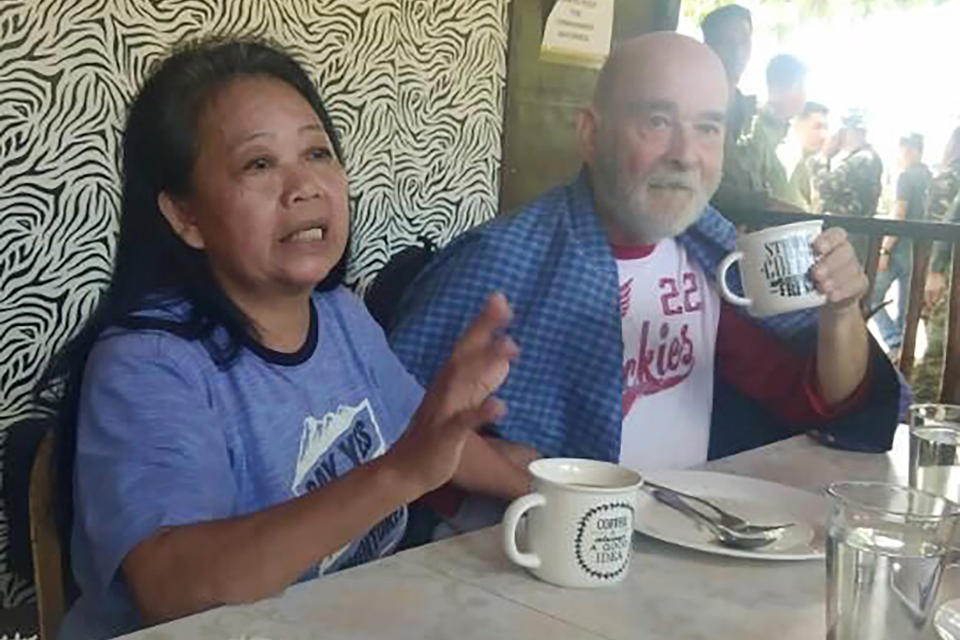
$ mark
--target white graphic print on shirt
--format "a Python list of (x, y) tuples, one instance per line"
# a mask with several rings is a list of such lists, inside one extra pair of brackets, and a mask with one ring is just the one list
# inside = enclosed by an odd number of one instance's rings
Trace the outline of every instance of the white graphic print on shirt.
[(623, 365), (623, 418), (620, 462), (626, 466), (637, 469), (680, 468), (706, 461), (713, 390), (714, 356), (720, 304), (715, 288), (696, 263), (689, 262), (682, 247), (672, 239), (662, 241), (645, 257), (617, 257), (620, 282), (620, 308), (624, 348)]
[[(648, 318), (640, 323), (639, 339), (633, 354), (625, 354), (623, 377), (623, 415), (628, 415), (633, 405), (640, 397), (653, 395), (682, 383), (692, 372), (696, 363), (693, 344), (687, 323), (677, 326), (665, 321), (659, 323), (659, 327), (653, 326)], [(659, 277), (660, 299), (661, 308), (664, 317), (701, 312), (703, 308), (703, 294), (695, 272), (682, 273), (683, 296), (680, 304), (680, 287), (674, 277)], [(630, 308), (631, 289), (634, 277), (621, 284), (621, 317), (627, 318)], [(676, 328), (676, 334), (670, 334)]]
[[(301, 496), (332, 481), (345, 472), (383, 454), (386, 450), (386, 444), (368, 398), (356, 406), (340, 406), (337, 411), (326, 414), (320, 420), (309, 415), (304, 421), (292, 490), (294, 496)], [(350, 565), (360, 564), (379, 557), (379, 549), (383, 540), (392, 533), (405, 516), (405, 507), (401, 507), (370, 530), (358, 544), (355, 554), (349, 561)], [(324, 557), (317, 566), (321, 574), (333, 566), (353, 543), (349, 543), (337, 551)]]
[(338, 445), (339, 452), (348, 457), (353, 466), (381, 455), (385, 450), (384, 439), (367, 398), (355, 407), (339, 406), (337, 412), (328, 413), (320, 419), (309, 416), (305, 418), (292, 490), (295, 495), (300, 496), (338, 476), (334, 445), (343, 435), (348, 434)]

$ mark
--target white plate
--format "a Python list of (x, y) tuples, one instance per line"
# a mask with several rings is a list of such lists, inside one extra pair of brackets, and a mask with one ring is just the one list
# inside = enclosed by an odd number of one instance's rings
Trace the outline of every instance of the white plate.
[(824, 558), (825, 524), (827, 513), (827, 503), (824, 497), (792, 487), (758, 479), (704, 471), (675, 470), (643, 473), (645, 479), (682, 492), (704, 498), (733, 513), (758, 524), (796, 523), (778, 541), (762, 548), (747, 550), (721, 546), (706, 528), (672, 508), (658, 502), (643, 489), (639, 489), (635, 519), (635, 531), (665, 542), (720, 555), (769, 560), (806, 560)]

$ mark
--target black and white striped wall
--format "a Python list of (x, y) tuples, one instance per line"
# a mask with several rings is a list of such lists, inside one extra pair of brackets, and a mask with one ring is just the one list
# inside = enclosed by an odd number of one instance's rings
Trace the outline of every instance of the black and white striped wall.
[[(118, 213), (117, 158), (125, 107), (150, 64), (176, 42), (209, 33), (264, 34), (290, 48), (312, 73), (344, 140), (352, 197), (354, 258), (349, 277), (353, 284), (366, 286), (389, 256), (424, 234), (443, 244), (459, 232), (496, 214), (507, 35), (507, 0), (0, 0), (0, 447), (8, 427), (28, 412), (31, 387), (52, 351), (61, 346), (91, 310), (109, 277)], [(7, 571), (7, 519), (0, 505), (0, 606), (14, 606), (30, 598), (31, 587)]]

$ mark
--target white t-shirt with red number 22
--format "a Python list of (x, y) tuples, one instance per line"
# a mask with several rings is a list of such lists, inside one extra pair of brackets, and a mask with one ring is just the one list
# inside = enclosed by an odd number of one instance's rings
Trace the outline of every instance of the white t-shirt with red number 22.
[(615, 247), (620, 283), (620, 307), (624, 348), (623, 361), (623, 414), (620, 461), (624, 466), (639, 470), (682, 468), (702, 463), (707, 460), (714, 379), (714, 359), (721, 305), (717, 292), (700, 267), (688, 259), (685, 250), (674, 239), (666, 239), (653, 246), (623, 248)]

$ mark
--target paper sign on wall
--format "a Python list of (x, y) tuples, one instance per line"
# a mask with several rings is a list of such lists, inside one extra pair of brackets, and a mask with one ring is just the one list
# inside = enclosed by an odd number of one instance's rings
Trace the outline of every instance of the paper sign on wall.
[(540, 59), (546, 61), (592, 68), (600, 68), (610, 52), (614, 10), (614, 0), (556, 0), (546, 22), (540, 52)]

